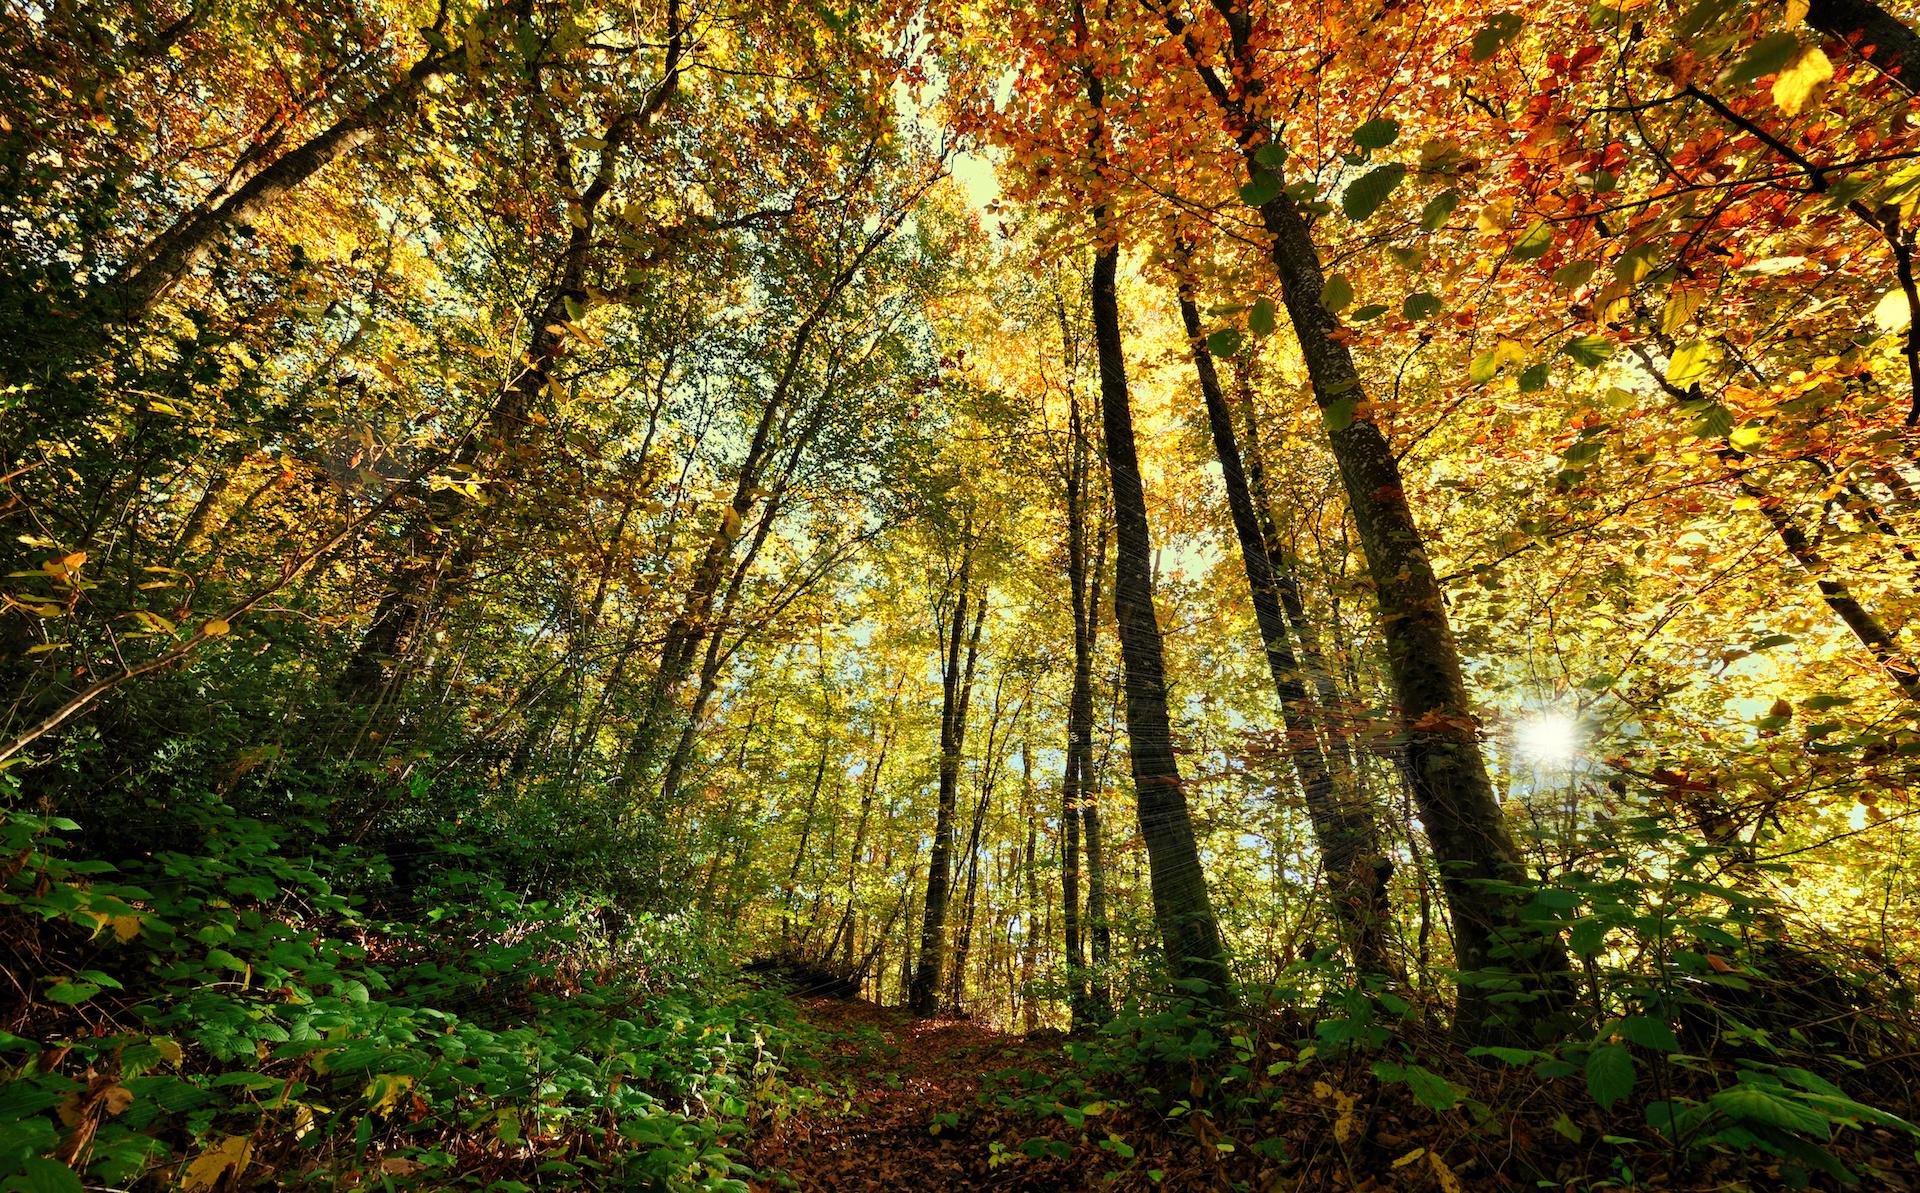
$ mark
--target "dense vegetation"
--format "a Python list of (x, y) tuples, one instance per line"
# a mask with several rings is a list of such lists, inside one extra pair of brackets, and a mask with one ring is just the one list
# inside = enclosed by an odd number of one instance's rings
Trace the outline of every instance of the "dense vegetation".
[(0, 58), (0, 1189), (527, 1188), (1912, 1188), (1920, 1179), (1920, 843), (1920, 282), (1920, 14), (1863, 0), (1604, 0), (1529, 6), (1044, 0), (1007, 5), (601, 0), (3, 0)]

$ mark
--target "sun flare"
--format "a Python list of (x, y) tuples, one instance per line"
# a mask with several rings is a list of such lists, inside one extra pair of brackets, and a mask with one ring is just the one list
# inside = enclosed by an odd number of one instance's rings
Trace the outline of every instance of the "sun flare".
[(1546, 765), (1563, 765), (1574, 760), (1580, 754), (1581, 736), (1579, 726), (1573, 717), (1560, 713), (1537, 713), (1518, 723), (1514, 733), (1515, 746), (1520, 756), (1535, 764)]

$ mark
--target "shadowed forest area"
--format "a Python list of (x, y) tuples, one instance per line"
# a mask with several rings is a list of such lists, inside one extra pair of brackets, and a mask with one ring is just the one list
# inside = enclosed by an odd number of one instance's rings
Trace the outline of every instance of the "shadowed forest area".
[(1920, 281), (1920, 8), (1903, 0), (1551, 0), (1522, 9), (1404, 0), (0, 0), (0, 1192), (308, 1190), (1637, 1190), (1920, 1189)]

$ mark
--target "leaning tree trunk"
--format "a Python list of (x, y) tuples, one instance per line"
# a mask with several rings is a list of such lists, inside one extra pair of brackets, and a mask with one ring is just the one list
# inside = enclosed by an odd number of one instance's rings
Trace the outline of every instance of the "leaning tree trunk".
[[(1115, 623), (1123, 660), (1126, 716), (1138, 818), (1147, 853), (1154, 914), (1165, 951), (1169, 974), (1180, 988), (1220, 1004), (1230, 997), (1228, 964), (1191, 823), (1186, 797), (1172, 743), (1161, 634), (1152, 602), (1151, 542), (1133, 427), (1115, 283), (1119, 253), (1116, 245), (1102, 244), (1095, 259), (1091, 281), (1091, 302), (1099, 364), (1105, 444), (1116, 536)], [(1103, 236), (1109, 233), (1104, 211), (1096, 211), (1095, 225)]]
[(429, 81), (451, 69), (460, 56), (458, 49), (437, 50), (420, 59), (397, 81), (252, 176), (242, 185), (210, 205), (202, 205), (181, 216), (173, 226), (138, 251), (110, 285), (103, 305), (108, 318), (127, 323), (139, 322), (234, 228), (255, 221), (320, 170), (368, 143), (382, 130), (411, 112)]
[[(1439, 866), (1453, 921), (1456, 961), (1464, 976), (1511, 968), (1524, 972), (1529, 990), (1552, 1007), (1560, 1003), (1568, 961), (1559, 940), (1525, 923), (1528, 877), (1490, 780), (1443, 595), (1407, 498), (1396, 455), (1368, 409), (1366, 390), (1336, 318), (1323, 304), (1324, 277), (1318, 248), (1301, 207), (1283, 191), (1258, 208), (1271, 242), (1270, 253), (1361, 540), (1378, 605), (1410, 783)], [(1228, 0), (1213, 0), (1230, 33), (1232, 88), (1209, 66), (1206, 51), (1179, 17), (1169, 14), (1165, 22), (1185, 43), (1205, 86), (1222, 110), (1252, 178), (1267, 174), (1255, 156), (1271, 135), (1264, 121), (1249, 117), (1248, 101), (1265, 89), (1253, 62), (1251, 16)], [(1539, 1015), (1517, 1003), (1495, 1004), (1486, 981), (1463, 977), (1456, 1020), (1465, 1035), (1490, 1040), (1526, 1037), (1518, 1017)]]
[[(1115, 624), (1123, 661), (1125, 704), (1137, 815), (1147, 855), (1152, 904), (1170, 978), (1177, 988), (1221, 1007), (1231, 1000), (1229, 964), (1198, 851), (1171, 736), (1161, 635), (1152, 601), (1152, 548), (1134, 432), (1116, 287), (1119, 245), (1106, 203), (1096, 195), (1091, 212), (1097, 250), (1090, 278), (1090, 303), (1099, 373), (1104, 442), (1116, 538)], [(1096, 180), (1108, 171), (1110, 147), (1103, 112), (1105, 81), (1093, 67), (1083, 3), (1074, 0), (1074, 37), (1082, 52), (1085, 93), (1095, 118), (1087, 144)]]
[(1359, 792), (1337, 786), (1322, 748), (1314, 703), (1302, 679), (1301, 667), (1293, 652), (1278, 586), (1237, 443), (1232, 419), (1211, 355), (1205, 343), (1191, 282), (1181, 279), (1178, 300), (1205, 405), (1270, 676), (1280, 702), (1290, 757), (1298, 777), (1331, 890), (1336, 920), (1351, 960), (1364, 972), (1392, 974), (1399, 970), (1391, 949), (1392, 924), (1387, 885), (1392, 868), (1382, 852), (1372, 810)]

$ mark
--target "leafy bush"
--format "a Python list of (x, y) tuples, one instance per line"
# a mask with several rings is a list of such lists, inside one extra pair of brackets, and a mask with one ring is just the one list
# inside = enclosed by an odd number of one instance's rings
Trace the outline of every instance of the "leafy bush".
[[(422, 912), (412, 924), (375, 922), (327, 876), (390, 869), (382, 858), (327, 844), (317, 823), (268, 824), (215, 802), (182, 811), (204, 846), (110, 863), (73, 856), (63, 846), (74, 822), (13, 810), (0, 826), (0, 933), (25, 988), (0, 1044), (7, 1084), (0, 1094), (0, 1179), (8, 1189), (64, 1190), (152, 1181), (210, 1190), (228, 1174), (267, 1169), (284, 1185), (527, 1188), (535, 1180), (615, 1181), (662, 1189), (743, 1189), (743, 1171), (727, 1140), (746, 1116), (781, 1088), (787, 1011), (777, 999), (700, 981), (694, 925), (641, 917), (608, 934), (605, 902), (580, 895), (531, 901), (445, 855), (419, 890)], [(613, 978), (629, 966), (645, 979)]]

